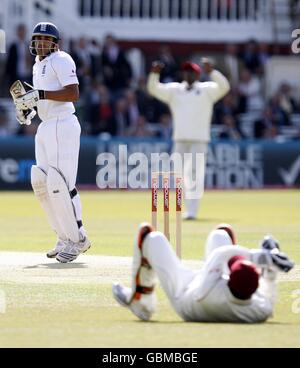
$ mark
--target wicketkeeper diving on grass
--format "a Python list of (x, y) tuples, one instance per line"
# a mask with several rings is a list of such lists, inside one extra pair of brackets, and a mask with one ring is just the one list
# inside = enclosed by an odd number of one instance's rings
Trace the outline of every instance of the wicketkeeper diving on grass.
[(113, 295), (120, 304), (130, 309), (132, 313), (142, 320), (149, 321), (156, 310), (155, 286), (157, 277), (172, 306), (180, 317), (185, 321), (212, 322), (235, 322), (254, 323), (263, 322), (273, 315), (276, 293), (276, 279), (279, 272), (289, 272), (294, 265), (285, 254), (281, 252), (277, 241), (271, 236), (265, 236), (261, 243), (260, 249), (247, 249), (237, 244), (235, 233), (230, 225), (222, 224), (210, 232), (206, 241), (204, 267), (200, 270), (192, 270), (184, 267), (165, 236), (160, 232), (154, 231), (151, 225), (145, 223), (140, 225), (134, 247), (131, 288), (117, 284), (113, 284)]

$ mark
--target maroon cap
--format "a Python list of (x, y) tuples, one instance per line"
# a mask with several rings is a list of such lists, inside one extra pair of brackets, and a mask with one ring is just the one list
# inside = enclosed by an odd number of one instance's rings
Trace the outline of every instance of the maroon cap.
[(230, 290), (233, 295), (237, 298), (242, 300), (246, 300), (250, 298), (252, 294), (256, 291), (259, 285), (259, 273), (255, 265), (241, 256), (234, 256), (229, 260), (228, 264), (230, 271), (230, 276), (228, 284)]
[(199, 75), (200, 77), (201, 72), (201, 68), (198, 64), (188, 61), (186, 61), (182, 63), (181, 68), (184, 71), (192, 71)]

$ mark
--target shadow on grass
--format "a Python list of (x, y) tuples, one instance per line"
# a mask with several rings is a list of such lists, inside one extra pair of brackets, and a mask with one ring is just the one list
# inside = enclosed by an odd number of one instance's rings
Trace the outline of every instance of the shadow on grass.
[[(200, 216), (199, 218), (193, 219), (184, 219), (183, 217), (182, 221), (185, 223), (209, 223), (211, 222), (216, 224), (216, 225), (224, 222), (224, 218), (223, 220), (219, 218), (220, 219), (208, 218), (203, 218)], [(230, 219), (226, 219), (226, 223), (229, 223), (236, 222), (236, 220)]]
[(39, 264), (32, 266), (27, 266), (22, 268), (25, 269), (32, 269), (39, 268), (58, 269), (73, 269), (88, 268), (88, 264), (84, 263), (41, 263), (43, 264)]
[[(137, 323), (146, 323), (164, 325), (175, 325), (179, 324), (191, 326), (195, 325), (196, 326), (202, 325), (205, 326), (210, 326), (208, 325), (215, 326), (223, 327), (232, 326), (239, 326), (247, 328), (252, 327), (250, 326), (257, 327), (265, 327), (269, 325), (286, 326), (294, 326), (295, 324), (296, 323), (288, 322), (270, 321), (259, 323), (248, 323), (236, 322), (238, 323), (230, 322), (192, 322), (181, 320), (168, 321), (152, 320), (146, 322), (141, 320), (138, 320), (134, 321), (130, 321), (131, 324), (132, 322)], [(122, 321), (120, 319), (120, 322), (125, 322), (124, 320)]]

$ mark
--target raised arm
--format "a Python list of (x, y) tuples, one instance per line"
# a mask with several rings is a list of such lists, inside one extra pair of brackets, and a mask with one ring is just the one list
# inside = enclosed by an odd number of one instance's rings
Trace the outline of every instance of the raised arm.
[(159, 81), (161, 69), (165, 66), (160, 62), (156, 61), (152, 63), (152, 65), (151, 70), (148, 78), (147, 87), (149, 94), (158, 99), (166, 103), (170, 103), (172, 96), (172, 91), (173, 91), (176, 84), (174, 83), (168, 83), (164, 84)]
[(230, 86), (229, 82), (225, 76), (220, 72), (218, 70), (214, 69), (212, 62), (208, 59), (204, 58), (203, 61), (203, 68), (205, 72), (209, 75), (212, 81), (213, 82), (208, 82), (206, 83), (206, 87), (208, 90), (210, 95), (214, 102), (216, 102), (226, 95), (229, 91), (230, 90)]

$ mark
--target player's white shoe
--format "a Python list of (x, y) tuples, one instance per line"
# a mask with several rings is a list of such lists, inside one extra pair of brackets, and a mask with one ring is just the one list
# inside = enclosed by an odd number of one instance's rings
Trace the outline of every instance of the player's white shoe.
[(61, 252), (66, 245), (67, 243), (64, 241), (60, 239), (58, 239), (56, 244), (55, 247), (46, 254), (48, 258), (55, 258), (59, 252)]
[(149, 321), (152, 315), (156, 309), (156, 297), (155, 293), (147, 294), (143, 294), (139, 300), (133, 299), (132, 301), (132, 289), (121, 285), (122, 284), (115, 283), (112, 287), (113, 296), (119, 304), (131, 310), (132, 313), (140, 319), (144, 321)]
[(57, 254), (56, 258), (59, 262), (64, 263), (66, 263), (74, 261), (81, 253), (85, 253), (91, 246), (91, 244), (87, 237), (86, 236), (83, 240), (78, 243), (75, 243), (71, 241), (68, 241), (66, 246)]
[(186, 221), (193, 221), (197, 220), (197, 217), (189, 214), (188, 213), (184, 213), (182, 217), (183, 220)]

